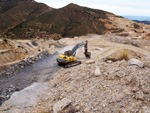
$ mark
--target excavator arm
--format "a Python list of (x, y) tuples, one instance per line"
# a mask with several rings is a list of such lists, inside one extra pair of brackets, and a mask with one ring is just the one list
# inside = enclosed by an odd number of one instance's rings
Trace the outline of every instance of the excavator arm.
[(85, 54), (84, 52), (85, 56), (88, 52), (86, 51), (88, 50), (87, 47), (88, 41), (87, 40), (84, 42), (82, 42), (75, 45), (72, 50), (65, 51), (64, 54), (64, 55), (69, 56), (75, 56), (75, 51), (76, 53), (77, 49), (81, 48), (83, 45), (85, 48)]

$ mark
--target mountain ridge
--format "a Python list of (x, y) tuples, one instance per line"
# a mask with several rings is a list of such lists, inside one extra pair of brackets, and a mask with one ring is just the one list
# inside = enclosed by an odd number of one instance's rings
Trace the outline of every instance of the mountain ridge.
[(150, 25), (150, 21), (146, 20), (145, 21), (133, 20), (134, 21), (140, 23), (142, 23)]
[[(50, 7), (44, 4), (35, 2), (20, 2), (16, 3), (4, 3), (2, 4), (9, 5), (5, 7), (0, 9), (0, 12), (3, 11), (0, 16), (4, 15), (5, 19), (6, 20), (0, 20), (5, 22), (4, 24), (0, 25), (0, 35), (4, 37), (13, 38), (23, 38), (21, 39), (28, 38), (26, 39), (35, 38), (51, 38), (58, 39), (64, 37), (71, 37), (89, 34), (91, 33), (94, 34), (112, 34), (127, 37), (127, 36), (131, 37), (150, 38), (149, 34), (147, 33), (148, 29), (149, 28), (144, 29), (144, 25), (140, 23), (137, 23), (133, 21), (103, 10), (93, 9), (90, 8), (77, 5), (78, 4), (71, 3), (66, 6), (59, 9), (50, 8)], [(13, 23), (12, 25), (8, 24), (8, 20), (9, 21)], [(11, 18), (6, 18), (9, 16)], [(18, 18), (13, 18), (16, 16)], [(5, 9), (6, 10), (1, 10), (1, 9)], [(142, 33), (146, 33), (147, 34), (142, 34)], [(20, 15), (16, 14), (21, 14), (21, 17)], [(19, 19), (20, 21), (17, 20)], [(137, 31), (139, 32), (134, 32)]]
[[(26, 31), (28, 28), (29, 32), (33, 30), (38, 33), (40, 30), (41, 32), (45, 31), (47, 35), (54, 34), (59, 34), (64, 37), (65, 36), (73, 36), (84, 35), (90, 33), (104, 34), (105, 30), (104, 22), (98, 20), (101, 18), (107, 19), (106, 13), (110, 14), (114, 15), (113, 14), (105, 11), (94, 9), (89, 8), (85, 7), (82, 7), (78, 5), (72, 3), (60, 9), (56, 9), (51, 12), (44, 14), (41, 16), (22, 24), (19, 25), (23, 28), (21, 28), (18, 26), (17, 26), (13, 29), (11, 29), (15, 32), (16, 30), (18, 33), (18, 29), (21, 29)], [(30, 35), (35, 35), (35, 33)], [(19, 36), (20, 37), (22, 34)], [(31, 36), (26, 36), (29, 37)], [(27, 34), (29, 34), (28, 32)]]

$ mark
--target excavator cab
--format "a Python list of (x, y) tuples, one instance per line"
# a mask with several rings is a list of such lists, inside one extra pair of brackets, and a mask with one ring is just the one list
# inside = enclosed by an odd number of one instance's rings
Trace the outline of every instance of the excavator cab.
[(67, 50), (69, 51), (65, 51), (64, 54), (64, 55), (71, 56), (71, 50)]

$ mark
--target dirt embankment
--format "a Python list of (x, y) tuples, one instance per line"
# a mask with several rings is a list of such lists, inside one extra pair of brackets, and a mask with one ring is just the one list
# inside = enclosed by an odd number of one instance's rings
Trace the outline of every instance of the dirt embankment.
[[(25, 59), (29, 57), (32, 57), (44, 51), (48, 51), (49, 54), (52, 54), (56, 52), (57, 51), (55, 47), (56, 46), (50, 46), (51, 44), (55, 42), (55, 41), (51, 39), (47, 40), (39, 39), (41, 40), (16, 40), (4, 39), (0, 39), (0, 66), (1, 68), (7, 66), (14, 64), (20, 61), (21, 60)], [(58, 43), (57, 45), (59, 45)]]

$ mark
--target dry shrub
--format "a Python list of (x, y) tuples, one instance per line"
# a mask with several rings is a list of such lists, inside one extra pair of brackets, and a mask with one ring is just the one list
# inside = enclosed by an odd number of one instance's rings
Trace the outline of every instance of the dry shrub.
[(136, 53), (137, 52), (135, 52), (131, 50), (125, 49), (121, 49), (123, 50), (119, 50), (113, 53), (107, 57), (108, 60), (112, 60), (113, 62), (118, 61), (124, 60), (123, 59), (127, 61), (128, 60), (131, 58), (137, 58), (137, 59), (141, 57), (141, 55)]
[(125, 49), (120, 52), (120, 56), (119, 56), (118, 60), (124, 60), (122, 59), (129, 60), (130, 59), (128, 51)]

